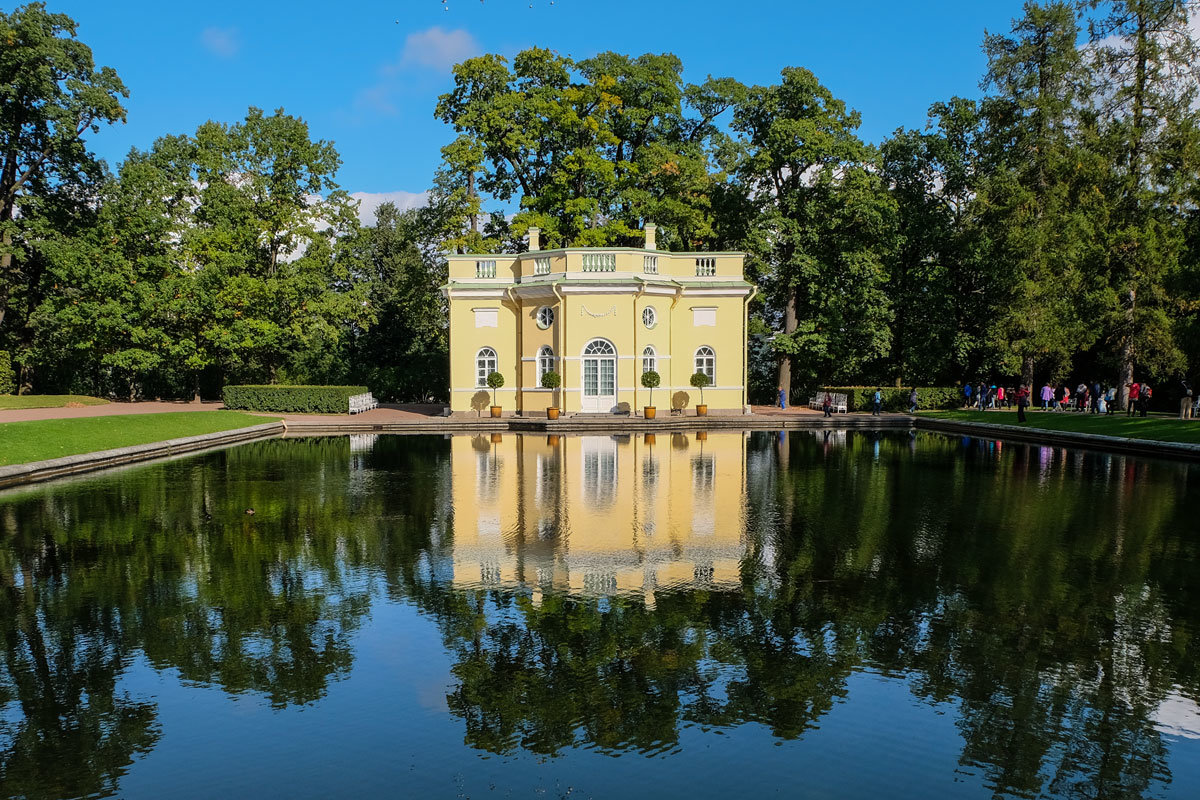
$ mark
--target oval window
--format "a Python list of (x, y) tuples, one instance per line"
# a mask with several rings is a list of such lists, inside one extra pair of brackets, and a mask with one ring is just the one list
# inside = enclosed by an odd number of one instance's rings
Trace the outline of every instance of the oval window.
[(643, 309), (642, 316), (643, 323), (646, 328), (653, 328), (656, 324), (656, 310), (652, 307), (648, 306)]
[(547, 329), (553, 324), (555, 316), (553, 307), (544, 306), (538, 309), (536, 318), (538, 326), (542, 329)]

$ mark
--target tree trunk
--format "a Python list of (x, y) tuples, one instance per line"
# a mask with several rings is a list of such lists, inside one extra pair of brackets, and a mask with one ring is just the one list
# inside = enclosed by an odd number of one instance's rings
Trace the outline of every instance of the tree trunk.
[(193, 402), (197, 404), (202, 402), (200, 391), (200, 375), (198, 371), (193, 373)]
[(1029, 386), (1032, 392), (1033, 384), (1034, 359), (1030, 356), (1025, 356), (1022, 361), (1022, 367), (1020, 380), (1022, 386)]
[(1133, 383), (1134, 371), (1135, 348), (1133, 338), (1134, 315), (1136, 300), (1136, 288), (1130, 287), (1128, 294), (1129, 303), (1124, 316), (1125, 331), (1123, 332), (1118, 382), (1119, 401), (1119, 409), (1124, 410), (1128, 409), (1129, 393), (1129, 387)]
[[(792, 356), (785, 352), (781, 357), (779, 369), (779, 387), (784, 390), (785, 396), (790, 404), (792, 385)], [(784, 328), (784, 333), (789, 335), (795, 332), (798, 326), (796, 310), (796, 299), (794, 290), (789, 293), (785, 311)]]

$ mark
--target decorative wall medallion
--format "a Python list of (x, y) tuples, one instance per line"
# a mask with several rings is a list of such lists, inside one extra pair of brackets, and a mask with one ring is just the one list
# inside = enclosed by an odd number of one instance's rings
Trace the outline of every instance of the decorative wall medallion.
[(581, 306), (581, 317), (585, 314), (595, 318), (610, 316), (616, 316), (617, 312), (616, 306), (614, 305), (607, 310), (600, 312), (594, 312), (590, 310), (585, 306)]

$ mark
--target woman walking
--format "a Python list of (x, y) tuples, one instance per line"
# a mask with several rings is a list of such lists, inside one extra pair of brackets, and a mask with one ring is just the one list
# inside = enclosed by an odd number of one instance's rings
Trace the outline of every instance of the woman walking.
[(1025, 408), (1029, 402), (1029, 398), (1031, 393), (1023, 383), (1018, 389), (1016, 401), (1017, 407), (1017, 417), (1018, 423), (1026, 423)]
[(918, 407), (918, 393), (916, 388), (912, 386), (909, 396), (909, 413), (914, 414)]

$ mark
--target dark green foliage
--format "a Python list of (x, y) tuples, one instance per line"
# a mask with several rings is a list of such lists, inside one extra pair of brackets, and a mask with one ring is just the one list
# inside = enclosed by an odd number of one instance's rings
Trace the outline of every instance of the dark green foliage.
[(653, 389), (660, 386), (661, 379), (659, 373), (654, 370), (646, 370), (641, 374), (640, 381), (642, 386), (650, 391), (649, 405), (653, 405), (652, 399), (653, 395)]
[[(815, 393), (819, 396), (826, 392), (833, 393), (841, 393), (847, 395), (847, 410), (850, 412), (871, 410), (873, 402), (873, 395), (877, 388), (881, 390), (882, 408), (887, 411), (906, 411), (909, 407), (909, 397), (912, 387), (844, 386), (823, 386)], [(919, 408), (928, 410), (933, 409), (955, 409), (961, 407), (964, 403), (962, 387), (917, 387)], [(805, 397), (802, 401), (807, 402), (809, 398)]]
[(335, 413), (348, 413), (348, 399), (354, 395), (368, 393), (366, 386), (269, 385), (228, 385), (223, 388), (223, 399), (225, 407), (229, 409), (281, 412)]
[(12, 365), (10, 354), (6, 351), (0, 350), (0, 394), (11, 394), (15, 392), (16, 388), (15, 374)]
[(540, 383), (542, 388), (551, 389), (556, 389), (560, 387), (561, 383), (561, 376), (555, 370), (551, 370), (544, 373), (541, 378)]

